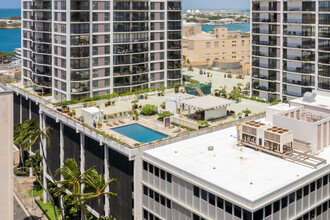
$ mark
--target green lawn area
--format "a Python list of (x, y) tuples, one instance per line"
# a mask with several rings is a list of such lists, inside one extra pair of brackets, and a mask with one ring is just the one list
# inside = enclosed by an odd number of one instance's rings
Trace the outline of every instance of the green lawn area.
[[(33, 191), (33, 197), (36, 197), (41, 195), (43, 191), (42, 188), (38, 189), (34, 188)], [(28, 193), (30, 196), (31, 198), (32, 196), (32, 189), (28, 191)]]
[[(55, 216), (53, 209), (53, 207), (51, 203), (50, 202), (48, 203), (44, 203), (40, 200), (37, 200), (37, 202), (39, 205), (43, 210), (49, 218), (50, 220), (54, 220), (56, 219)], [(61, 218), (60, 213), (60, 209), (58, 207), (54, 207), (56, 208), (56, 211), (58, 219), (60, 219)]]

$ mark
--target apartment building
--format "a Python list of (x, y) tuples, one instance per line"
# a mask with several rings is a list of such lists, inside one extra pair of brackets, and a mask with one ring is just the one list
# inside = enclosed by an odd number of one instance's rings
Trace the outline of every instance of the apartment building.
[(101, 1), (73, 0), (69, 1), (23, 0), (22, 5), (22, 80), (25, 86), (32, 87), (40, 95), (48, 95), (59, 101), (79, 99), (115, 93), (121, 93), (165, 86), (171, 86), (181, 82), (181, 35), (182, 15), (181, 0), (165, 0), (123, 1), (115, 0)]
[(223, 62), (234, 61), (244, 63), (248, 63), (250, 60), (250, 39), (249, 35), (245, 35), (238, 31), (228, 31), (226, 27), (214, 27), (214, 33), (208, 33), (202, 32), (202, 26), (183, 26), (183, 54), (189, 59), (192, 64), (203, 64), (212, 65), (217, 62)]
[(288, 100), (303, 96), (305, 92), (311, 91), (314, 89), (322, 91), (330, 91), (330, 70), (329, 64), (330, 60), (329, 45), (329, 1), (273, 1), (251, 0), (251, 16), (252, 20), (251, 31), (252, 35), (251, 56), (251, 71), (252, 77), (251, 84), (252, 96), (271, 101), (277, 99)]
[[(281, 104), (277, 106), (272, 106), (267, 109), (267, 118), (260, 121), (246, 122), (240, 125), (193, 138), (154, 149), (148, 150), (143, 153), (142, 180), (143, 194), (142, 199), (143, 219), (222, 219), (268, 220), (273, 219), (315, 219), (326, 220), (330, 218), (330, 165), (326, 162), (330, 155), (330, 138), (329, 95), (311, 93), (303, 98), (290, 101), (289, 104)], [(323, 118), (318, 118), (317, 115), (323, 114)]]

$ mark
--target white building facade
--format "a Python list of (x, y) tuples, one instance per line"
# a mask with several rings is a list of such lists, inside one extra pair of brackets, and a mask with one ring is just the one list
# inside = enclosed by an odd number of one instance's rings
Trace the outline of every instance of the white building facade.
[(76, 0), (66, 1), (54, 0), (56, 1), (24, 0), (22, 4), (22, 80), (25, 86), (30, 86), (41, 95), (50, 95), (55, 99), (60, 101), (78, 99), (115, 93), (122, 93), (146, 89), (172, 86), (182, 82), (181, 71), (181, 29), (182, 23), (181, 10), (181, 0), (167, 0), (121, 1), (117, 0), (99, 1)]
[(252, 75), (251, 84), (252, 96), (272, 101), (276, 99), (288, 100), (303, 96), (305, 92), (311, 91), (314, 89), (322, 91), (330, 91), (330, 70), (329, 63), (330, 59), (329, 46), (329, 1), (277, 1), (251, 0), (251, 16), (252, 20), (251, 27), (252, 42), (251, 49), (251, 71)]

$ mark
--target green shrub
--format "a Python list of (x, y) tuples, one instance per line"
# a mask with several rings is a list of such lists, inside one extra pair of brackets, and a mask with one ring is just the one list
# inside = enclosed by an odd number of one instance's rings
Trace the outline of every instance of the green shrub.
[(209, 127), (210, 126), (208, 122), (206, 121), (200, 121), (202, 120), (198, 121), (198, 124), (199, 126), (204, 128), (205, 127)]
[(149, 116), (154, 115), (158, 113), (158, 109), (157, 106), (148, 104), (147, 104), (143, 106), (141, 112), (142, 115)]
[(172, 113), (168, 111), (164, 111), (164, 112), (158, 114), (159, 117), (158, 118), (159, 121), (164, 121), (164, 118), (167, 117), (174, 115)]
[(23, 171), (24, 170), (19, 170), (17, 166), (15, 167), (14, 168), (14, 174), (17, 176), (28, 176), (29, 172), (25, 170)]
[(184, 126), (174, 122), (171, 122), (171, 124), (175, 126), (180, 127), (189, 131), (190, 132), (191, 131), (195, 131), (195, 129), (190, 128), (186, 126)]
[(281, 99), (277, 99), (279, 100), (273, 100), (275, 101), (271, 102), (271, 105), (275, 105), (280, 103), (281, 101)]

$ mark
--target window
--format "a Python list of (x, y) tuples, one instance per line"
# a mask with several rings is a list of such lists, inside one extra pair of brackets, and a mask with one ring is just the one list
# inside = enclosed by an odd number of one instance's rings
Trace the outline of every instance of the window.
[(215, 206), (215, 195), (209, 193), (209, 203), (214, 206)]
[(144, 160), (143, 162), (143, 168), (146, 172), (148, 169), (148, 165)]
[(243, 210), (243, 219), (246, 220), (252, 220), (252, 213), (246, 210)]
[(279, 200), (275, 202), (274, 201), (273, 208), (273, 213), (275, 213), (279, 211), (280, 207), (280, 200)]
[(155, 176), (159, 177), (159, 168), (155, 167)]
[(327, 185), (328, 183), (328, 175), (327, 175), (323, 177), (323, 185)]
[(211, 44), (210, 42), (206, 42), (206, 48), (210, 48)]
[(167, 208), (171, 209), (171, 200), (167, 199)]
[(161, 170), (161, 179), (165, 180), (165, 171), (163, 170)]
[(294, 192), (290, 194), (289, 197), (289, 204), (293, 203), (295, 200), (295, 193)]
[(149, 189), (149, 197), (152, 198), (153, 198), (154, 193), (152, 189)]
[(214, 42), (214, 47), (219, 47), (219, 42)]
[(272, 211), (271, 204), (265, 207), (265, 217), (269, 216), (270, 215)]
[(148, 196), (148, 188), (145, 186), (143, 186), (143, 190), (144, 194)]
[(241, 208), (240, 207), (235, 205), (234, 208), (234, 215), (239, 218), (241, 218)]
[(253, 213), (253, 219), (255, 220), (259, 220), (263, 219), (263, 209), (261, 209)]
[(304, 187), (304, 191), (302, 192), (304, 192), (304, 196), (307, 196), (309, 193), (309, 185), (308, 185)]
[(149, 172), (152, 173), (153, 173), (153, 165), (149, 164)]
[(311, 192), (315, 191), (315, 182), (312, 182), (310, 185), (310, 190)]
[(322, 178), (321, 178), (317, 180), (317, 189), (321, 188), (322, 186)]
[(206, 201), (207, 201), (207, 192), (205, 190), (201, 189), (201, 198)]
[(169, 173), (167, 173), (167, 180), (170, 184), (172, 182), (171, 178), (171, 174)]
[(199, 188), (195, 186), (194, 185), (193, 190), (194, 196), (198, 197), (199, 199)]
[(302, 189), (299, 189), (296, 194), (296, 199), (297, 201), (302, 198)]
[(288, 200), (287, 197), (288, 196), (282, 198), (282, 206), (281, 206), (283, 210), (286, 206), (287, 208), (288, 203), (287, 205)]
[(223, 206), (224, 200), (218, 197), (217, 198), (217, 207), (221, 209), (223, 209)]
[(159, 202), (159, 195), (156, 191), (155, 193), (155, 201), (158, 202)]
[(225, 203), (225, 211), (231, 214), (232, 214), (232, 203), (231, 203), (227, 201)]
[(165, 205), (165, 197), (163, 196), (161, 196), (161, 203), (164, 207)]
[(321, 215), (322, 211), (322, 206), (321, 205), (317, 207), (317, 216), (320, 215)]

